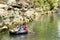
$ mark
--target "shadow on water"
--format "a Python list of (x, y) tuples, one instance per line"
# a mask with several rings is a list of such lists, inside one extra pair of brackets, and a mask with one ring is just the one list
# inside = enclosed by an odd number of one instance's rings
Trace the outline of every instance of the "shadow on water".
[[(0, 40), (59, 40), (58, 25), (58, 21), (60, 21), (58, 17), (60, 16), (58, 14), (58, 16), (54, 14), (50, 14), (52, 15), (43, 15), (37, 20), (39, 21), (32, 22), (31, 26), (32, 25), (34, 26), (32, 27), (34, 32), (36, 33), (34, 34), (35, 33), (24, 35), (17, 35), (11, 36), (7, 33), (2, 34), (1, 32), (0, 35)], [(59, 26), (60, 26), (60, 25), (59, 24)]]

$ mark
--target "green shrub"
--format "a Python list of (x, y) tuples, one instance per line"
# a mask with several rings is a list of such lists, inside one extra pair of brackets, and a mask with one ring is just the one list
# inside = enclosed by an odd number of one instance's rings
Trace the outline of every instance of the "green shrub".
[(58, 0), (37, 0), (35, 3), (35, 7), (39, 7), (41, 4), (43, 7), (46, 6), (50, 7), (50, 9), (54, 9), (53, 8), (58, 6)]

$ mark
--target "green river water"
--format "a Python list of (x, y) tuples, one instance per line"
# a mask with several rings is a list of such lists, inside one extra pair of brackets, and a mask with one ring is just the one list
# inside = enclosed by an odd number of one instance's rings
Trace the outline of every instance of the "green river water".
[(60, 14), (53, 14), (49, 15), (43, 15), (40, 17), (41, 18), (37, 20), (39, 21), (36, 21), (30, 25), (33, 25), (32, 29), (33, 27), (32, 31), (33, 29), (33, 33), (30, 33), (26, 35), (16, 35), (12, 36), (8, 34), (10, 33), (6, 32), (4, 32), (0, 33), (0, 40), (60, 40)]

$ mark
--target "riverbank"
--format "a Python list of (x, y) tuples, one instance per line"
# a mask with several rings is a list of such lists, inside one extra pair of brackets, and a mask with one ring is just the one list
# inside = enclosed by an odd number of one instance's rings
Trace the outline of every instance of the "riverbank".
[[(17, 26), (18, 25), (22, 25), (20, 24), (26, 23), (27, 25), (31, 22), (36, 21), (43, 15), (47, 15), (52, 13), (56, 13), (55, 12), (57, 8), (55, 6), (51, 11), (50, 8), (47, 6), (43, 6), (35, 7), (35, 5), (32, 5), (35, 3), (31, 4), (28, 0), (28, 4), (26, 1), (22, 1), (16, 2), (16, 0), (12, 1), (13, 0), (8, 0), (8, 2), (4, 4), (1, 3), (0, 6), (0, 20), (1, 18), (0, 23), (0, 29), (4, 28), (5, 29), (4, 27), (7, 27), (7, 30), (9, 28), (13, 28)], [(30, 4), (29, 5), (29, 3), (30, 3)]]

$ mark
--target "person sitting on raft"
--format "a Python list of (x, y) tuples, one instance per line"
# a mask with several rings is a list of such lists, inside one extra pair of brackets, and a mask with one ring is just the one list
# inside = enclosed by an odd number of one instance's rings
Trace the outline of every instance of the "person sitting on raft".
[(23, 30), (28, 31), (25, 23), (22, 25), (17, 26), (18, 31)]

